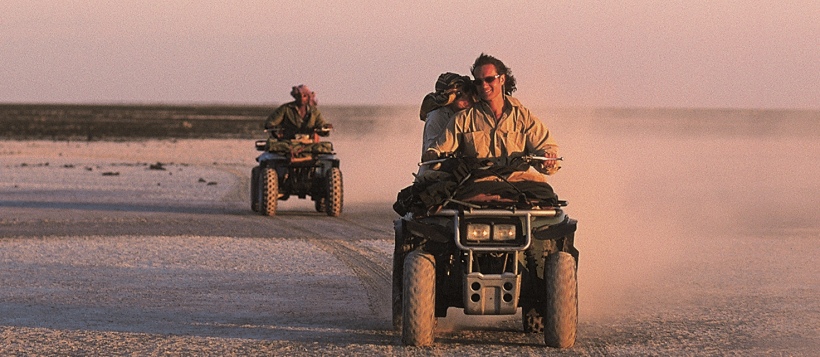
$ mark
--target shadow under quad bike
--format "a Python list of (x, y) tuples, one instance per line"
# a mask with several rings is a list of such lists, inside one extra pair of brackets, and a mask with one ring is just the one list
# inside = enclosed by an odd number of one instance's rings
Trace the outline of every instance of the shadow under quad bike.
[(309, 135), (298, 133), (294, 139), (282, 139), (282, 128), (273, 128), (265, 131), (270, 132), (270, 138), (266, 140), (257, 140), (254, 145), (258, 151), (264, 152), (255, 159), (260, 164), (251, 170), (251, 209), (263, 215), (272, 216), (276, 215), (279, 200), (286, 200), (293, 196), (303, 199), (310, 197), (317, 212), (324, 212), (329, 216), (337, 217), (341, 215), (343, 206), (343, 183), (339, 160), (333, 151), (332, 143), (319, 141), (319, 136), (328, 136), (333, 126), (327, 125)]
[[(393, 326), (402, 331), (402, 342), (407, 345), (426, 346), (433, 344), (437, 317), (446, 317), (448, 307), (462, 308), (466, 315), (514, 315), (520, 306), (524, 331), (528, 333), (542, 333), (547, 347), (568, 348), (575, 344), (578, 314), (577, 273), (578, 250), (573, 246), (577, 221), (568, 217), (564, 211), (567, 202), (559, 200), (545, 180), (539, 183), (513, 182), (513, 175), (501, 175), (495, 187), (513, 195), (495, 192), (487, 194), (480, 189), (490, 187), (482, 170), (500, 172), (497, 164), (473, 169), (468, 178), (458, 178), (456, 186), (442, 204), (427, 211), (408, 212), (401, 218), (394, 221), (396, 237), (393, 266)], [(523, 158), (529, 171), (529, 162), (555, 159), (539, 157)], [(521, 191), (528, 189), (543, 190), (547, 194), (534, 196)], [(431, 197), (431, 192), (425, 190), (425, 197)]]

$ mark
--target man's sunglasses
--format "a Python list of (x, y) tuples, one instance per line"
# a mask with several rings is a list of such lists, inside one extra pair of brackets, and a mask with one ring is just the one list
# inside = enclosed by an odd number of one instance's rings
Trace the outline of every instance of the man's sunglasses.
[(495, 80), (501, 76), (500, 74), (496, 74), (498, 75), (485, 77), (483, 78), (476, 79), (472, 82), (477, 86), (482, 86), (485, 82), (488, 84), (492, 84)]

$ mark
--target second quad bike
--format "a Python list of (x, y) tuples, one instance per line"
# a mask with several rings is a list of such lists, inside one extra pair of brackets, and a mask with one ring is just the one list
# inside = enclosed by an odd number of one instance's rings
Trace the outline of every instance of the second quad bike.
[(563, 211), (567, 203), (557, 199), (547, 181), (534, 183), (516, 178), (526, 178), (529, 162), (542, 158), (518, 158), (517, 168), (510, 169), (488, 162), (453, 170), (462, 174), (449, 187), (442, 203), (434, 207), (422, 206), (426, 211), (411, 208), (412, 196), (416, 195), (428, 201), (448, 183), (405, 188), (405, 205), (393, 205), (397, 212), (405, 214), (394, 222), (396, 235), (393, 268), (393, 327), (402, 330), (402, 342), (407, 345), (425, 346), (433, 344), (436, 318), (446, 316), (448, 307), (462, 308), (466, 315), (514, 315), (520, 307), (524, 332), (542, 333), (547, 347), (568, 348), (575, 344), (578, 310), (577, 279), (578, 250), (573, 246), (577, 222)]
[(255, 144), (256, 150), (264, 152), (255, 159), (260, 164), (251, 170), (251, 209), (263, 215), (272, 216), (276, 215), (279, 201), (284, 201), (293, 196), (303, 199), (310, 197), (317, 212), (323, 212), (330, 216), (336, 217), (341, 215), (343, 207), (343, 183), (339, 160), (336, 156), (331, 142), (320, 141), (319, 136), (328, 136), (332, 128), (329, 124), (309, 135), (298, 133), (294, 139), (283, 139), (281, 127), (265, 130), (271, 134), (267, 140), (257, 140)]

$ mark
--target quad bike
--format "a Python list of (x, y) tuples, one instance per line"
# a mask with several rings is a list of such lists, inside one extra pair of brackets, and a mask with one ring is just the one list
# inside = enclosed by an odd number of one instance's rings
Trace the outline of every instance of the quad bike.
[[(516, 200), (500, 199), (496, 201), (485, 198), (477, 201), (452, 199), (452, 195), (445, 203), (421, 215), (408, 213), (394, 222), (396, 235), (393, 268), (393, 326), (402, 331), (402, 340), (405, 345), (427, 346), (433, 343), (437, 317), (446, 317), (448, 307), (462, 308), (466, 315), (514, 315), (520, 306), (524, 331), (528, 333), (543, 333), (547, 347), (570, 348), (575, 343), (578, 313), (577, 274), (578, 252), (573, 245), (577, 221), (569, 218), (563, 210), (567, 203), (558, 199), (542, 200), (529, 198)], [(529, 157), (527, 163), (551, 158)], [(494, 167), (490, 165), (479, 170)]]
[(332, 143), (319, 141), (319, 136), (328, 136), (332, 128), (329, 124), (315, 131), (312, 135), (299, 134), (293, 139), (282, 139), (282, 128), (269, 129), (270, 138), (266, 140), (257, 140), (254, 145), (258, 151), (264, 151), (256, 159), (259, 164), (251, 170), (251, 209), (263, 215), (272, 216), (276, 214), (279, 200), (283, 201), (293, 196), (303, 199), (310, 197), (317, 212), (324, 212), (329, 216), (337, 217), (341, 214), (343, 206), (343, 184), (339, 160), (333, 151)]

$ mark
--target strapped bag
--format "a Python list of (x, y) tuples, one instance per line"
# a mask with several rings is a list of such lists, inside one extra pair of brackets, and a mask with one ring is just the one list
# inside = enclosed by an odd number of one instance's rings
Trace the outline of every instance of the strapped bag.
[(290, 157), (292, 161), (305, 161), (305, 159), (311, 159), (314, 154), (333, 154), (333, 146), (331, 142), (323, 142), (307, 143), (296, 140), (278, 140), (274, 138), (269, 138), (267, 144), (267, 151), (283, 155)]

